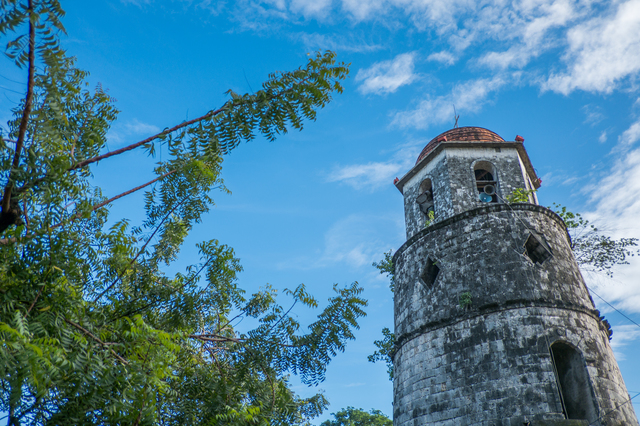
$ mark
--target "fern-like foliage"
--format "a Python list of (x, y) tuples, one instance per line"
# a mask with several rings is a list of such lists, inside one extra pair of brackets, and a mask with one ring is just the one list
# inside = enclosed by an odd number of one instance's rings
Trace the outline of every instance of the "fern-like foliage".
[[(262, 136), (270, 141), (291, 129), (300, 129), (343, 88), (339, 82), (348, 75), (348, 65), (336, 64), (333, 52), (320, 52), (310, 58), (306, 66), (293, 71), (272, 74), (257, 93), (240, 95), (228, 91), (229, 101), (196, 119), (174, 125), (122, 149), (107, 152), (107, 131), (118, 115), (113, 99), (99, 86), (89, 90), (85, 84), (86, 75), (60, 47), (62, 8), (57, 0), (1, 0), (0, 34), (10, 36), (6, 54), (20, 67), (27, 68), (30, 90), (24, 101), (14, 109), (5, 134), (0, 134), (0, 183), (3, 195), (0, 227), (0, 412), (8, 413), (10, 425), (158, 424), (167, 425), (200, 424), (225, 425), (270, 424), (307, 424), (328, 406), (322, 394), (303, 399), (288, 386), (287, 373), (299, 374), (309, 385), (322, 382), (328, 362), (353, 338), (366, 303), (357, 283), (344, 287), (334, 286), (335, 294), (307, 329), (295, 319), (295, 309), (316, 309), (319, 304), (302, 285), (285, 293), (286, 307), (271, 286), (249, 296), (238, 284), (237, 275), (242, 269), (233, 249), (215, 239), (198, 244), (199, 256), (182, 273), (170, 274), (163, 272), (178, 259), (186, 237), (214, 203), (214, 192), (228, 192), (221, 177), (223, 157), (241, 143)], [(152, 156), (161, 147), (170, 154), (155, 164), (155, 178), (148, 182), (134, 182), (128, 191), (108, 198), (90, 180), (93, 165), (134, 149), (144, 149)], [(133, 227), (125, 217), (108, 223), (110, 204), (138, 190), (145, 190), (145, 221)], [(238, 329), (241, 318), (252, 318), (258, 325), (252, 329)]]

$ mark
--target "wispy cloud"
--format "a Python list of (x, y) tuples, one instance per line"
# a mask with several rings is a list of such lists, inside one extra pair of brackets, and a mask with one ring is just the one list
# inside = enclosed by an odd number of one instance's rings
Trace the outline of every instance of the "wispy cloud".
[(138, 7), (142, 7), (143, 5), (150, 4), (151, 0), (120, 0), (125, 4), (130, 4), (134, 5)]
[(294, 13), (298, 13), (302, 15), (307, 18), (325, 18), (329, 14), (332, 3), (332, 0), (291, 0), (290, 6), (290, 10)]
[(161, 130), (159, 127), (152, 124), (145, 123), (141, 122), (137, 119), (133, 119), (133, 120), (123, 125), (127, 132), (131, 134), (137, 134), (135, 135), (146, 134), (152, 134), (157, 133)]
[(452, 53), (445, 51), (435, 53), (431, 54), (427, 57), (427, 60), (432, 61), (438, 62), (442, 63), (446, 65), (452, 65), (454, 64), (456, 60), (456, 55), (455, 57)]
[(626, 148), (632, 146), (636, 142), (640, 140), (640, 119), (634, 123), (626, 130), (622, 133), (618, 139), (619, 144), (621, 148)]
[(612, 326), (613, 332), (611, 343), (612, 348), (617, 361), (621, 361), (626, 359), (626, 355), (624, 352), (624, 348), (631, 342), (637, 340), (640, 336), (640, 327), (632, 324), (626, 324), (624, 325), (620, 325)]
[(302, 256), (293, 260), (289, 259), (278, 264), (279, 269), (308, 269), (323, 268), (335, 264), (343, 264), (352, 269), (359, 269), (367, 274), (371, 275), (371, 265), (374, 261), (378, 261), (383, 257), (383, 253), (389, 249), (389, 244), (377, 230), (387, 228), (391, 225), (398, 229), (398, 240), (391, 243), (392, 246), (399, 245), (403, 236), (404, 225), (401, 219), (396, 215), (391, 216), (362, 214), (352, 214), (337, 221), (327, 229), (324, 235), (324, 241), (322, 250), (311, 258), (307, 256)]
[[(329, 26), (349, 25), (350, 30), (372, 25), (391, 29), (434, 34), (439, 52), (417, 53), (405, 63), (411, 72), (385, 76), (389, 70), (378, 70), (379, 80), (365, 79), (361, 89), (364, 93), (389, 93), (409, 82), (414, 74), (412, 63), (422, 54), (425, 60), (451, 65), (466, 55), (468, 66), (500, 74), (505, 71), (523, 70), (529, 72), (531, 84), (540, 85), (542, 89), (567, 94), (577, 90), (596, 92), (612, 92), (624, 83), (640, 77), (640, 0), (592, 1), (560, 0), (513, 1), (501, 0), (485, 0), (478, 2), (466, 0), (239, 0), (232, 2), (218, 0), (182, 0), (190, 6), (209, 10), (218, 16), (223, 11), (237, 23), (233, 30), (250, 30), (260, 32), (279, 31), (284, 25), (299, 26), (303, 21), (315, 20)], [(312, 34), (300, 38), (307, 45), (326, 46), (331, 49), (364, 52), (378, 49), (379, 43), (360, 43), (338, 38)], [(547, 62), (536, 63), (535, 59), (545, 54), (554, 55), (557, 66), (549, 67)], [(120, 0), (141, 7), (156, 0)]]
[(152, 124), (142, 122), (134, 118), (134, 119), (124, 123), (116, 122), (112, 128), (108, 131), (107, 140), (112, 144), (110, 148), (114, 148), (113, 144), (119, 145), (127, 141), (132, 137), (145, 136), (150, 136), (160, 132), (160, 128)]
[[(618, 145), (624, 147), (615, 151), (616, 158), (611, 166), (593, 186), (584, 188), (591, 196), (588, 203), (593, 207), (592, 211), (587, 212), (588, 217), (604, 225), (600, 227), (608, 230), (608, 234), (615, 238), (640, 237), (640, 223), (637, 219), (640, 206), (640, 148), (630, 149), (631, 144), (640, 139), (640, 121), (636, 121), (620, 135)], [(640, 274), (640, 258), (637, 256), (628, 258), (629, 264), (616, 267), (613, 280), (597, 275), (586, 275), (585, 278), (601, 297), (619, 308), (632, 312), (640, 313), (640, 282), (637, 278)]]
[(605, 131), (602, 131), (598, 139), (600, 143), (604, 143), (606, 142), (608, 138), (608, 134), (607, 130), (603, 130)]
[(331, 173), (327, 179), (328, 182), (343, 182), (359, 190), (364, 189), (372, 191), (382, 186), (391, 184), (393, 178), (402, 170), (407, 169), (407, 164), (391, 161), (389, 162), (372, 162), (365, 164), (360, 164), (337, 167)]
[(420, 129), (426, 129), (432, 125), (450, 121), (453, 125), (454, 104), (457, 112), (477, 112), (483, 104), (487, 102), (490, 95), (504, 86), (508, 80), (499, 75), (489, 79), (481, 79), (469, 81), (454, 87), (450, 95), (428, 97), (419, 102), (417, 107), (405, 111), (397, 112), (391, 124), (403, 128), (410, 127)]
[(389, 218), (371, 215), (352, 214), (337, 222), (325, 233), (325, 245), (323, 254), (318, 261), (319, 264), (342, 262), (347, 264), (353, 268), (369, 267), (375, 261), (380, 260), (381, 254), (387, 246), (376, 233), (376, 224), (389, 223)]
[(570, 185), (581, 179), (579, 176), (571, 175), (562, 170), (556, 170), (556, 171), (545, 173), (541, 178), (542, 182), (544, 182), (545, 187), (562, 185), (563, 186)]
[(601, 122), (605, 117), (602, 111), (602, 108), (597, 105), (589, 104), (582, 107), (582, 112), (586, 115), (584, 122), (585, 124), (589, 124), (593, 126)]
[(366, 69), (360, 69), (356, 76), (356, 81), (361, 82), (358, 90), (364, 94), (374, 93), (375, 94), (383, 94), (395, 92), (399, 87), (412, 83), (418, 77), (414, 72), (414, 63), (415, 53), (411, 52), (398, 55), (392, 60), (375, 63), (370, 67)]
[(340, 165), (335, 167), (327, 176), (326, 180), (329, 182), (339, 182), (350, 186), (357, 190), (362, 190), (372, 192), (381, 188), (392, 184), (394, 178), (403, 174), (412, 167), (419, 152), (428, 141), (417, 140), (403, 144), (396, 148), (395, 152), (389, 156), (389, 160), (381, 162), (370, 162), (363, 164)]
[(615, 88), (617, 83), (628, 76), (637, 75), (640, 70), (640, 0), (630, 0), (617, 3), (617, 8), (612, 12), (603, 16), (598, 15), (568, 30), (568, 48), (563, 59), (567, 64), (567, 71), (551, 74), (543, 88), (565, 94), (577, 89), (588, 91), (609, 93)]
[(339, 52), (343, 51), (352, 52), (372, 52), (382, 49), (381, 45), (368, 42), (351, 35), (348, 37), (337, 35), (333, 35), (314, 33), (301, 33), (300, 32), (292, 34), (292, 37), (302, 41), (306, 48), (312, 50), (323, 50), (327, 49)]

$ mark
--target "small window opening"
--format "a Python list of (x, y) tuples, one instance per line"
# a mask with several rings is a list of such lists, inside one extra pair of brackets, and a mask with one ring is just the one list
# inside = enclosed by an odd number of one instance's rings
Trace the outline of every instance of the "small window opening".
[(598, 419), (597, 410), (593, 395), (586, 365), (579, 351), (565, 343), (561, 342), (555, 342), (550, 348), (559, 390), (562, 402), (562, 408), (567, 419), (581, 419), (592, 422)]
[(430, 179), (425, 179), (420, 186), (419, 195), (416, 199), (420, 209), (425, 215), (429, 216), (429, 211), (434, 212), (435, 215), (434, 206), (432, 184)]
[(544, 238), (541, 234), (535, 232), (531, 232), (526, 241), (524, 245), (525, 250), (525, 254), (529, 257), (534, 264), (537, 263), (541, 264), (552, 256), (552, 252), (550, 247)]
[(498, 203), (498, 198), (496, 193), (497, 183), (493, 166), (487, 162), (482, 161), (475, 164), (474, 171), (477, 190), (481, 201), (487, 202)]
[(420, 276), (421, 281), (427, 286), (427, 288), (431, 289), (435, 283), (438, 275), (439, 275), (440, 269), (437, 264), (437, 261), (435, 261), (428, 256), (426, 263)]

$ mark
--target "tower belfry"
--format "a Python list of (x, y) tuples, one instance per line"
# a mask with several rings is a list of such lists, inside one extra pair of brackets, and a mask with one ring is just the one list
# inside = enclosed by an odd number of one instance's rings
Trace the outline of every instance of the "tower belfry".
[(563, 221), (552, 211), (539, 205), (532, 190), (526, 203), (506, 203), (504, 199), (518, 189), (530, 190), (539, 188), (540, 182), (519, 136), (513, 141), (506, 141), (494, 132), (478, 127), (460, 127), (443, 133), (426, 144), (414, 167), (395, 184), (404, 197), (407, 240), (394, 255), (395, 273), (394, 307), (396, 348), (394, 355), (394, 426), (447, 425), (519, 426), (528, 425), (639, 425), (609, 343), (609, 328), (601, 319), (589, 294), (571, 250), (569, 237)]

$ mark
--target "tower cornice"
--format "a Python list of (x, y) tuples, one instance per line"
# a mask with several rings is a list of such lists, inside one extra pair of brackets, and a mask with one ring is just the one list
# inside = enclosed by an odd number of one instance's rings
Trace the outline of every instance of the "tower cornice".
[(418, 232), (406, 241), (396, 252), (393, 257), (393, 262), (396, 263), (397, 259), (403, 252), (417, 241), (429, 234), (458, 222), (478, 216), (510, 210), (514, 212), (519, 211), (529, 211), (541, 213), (551, 218), (555, 221), (564, 229), (569, 247), (571, 244), (571, 237), (567, 230), (564, 222), (555, 212), (548, 208), (538, 205), (527, 203), (515, 203), (511, 204), (502, 203), (498, 204), (489, 204), (470, 210), (468, 210), (456, 215), (435, 223), (424, 229)]
[(524, 146), (523, 142), (519, 141), (445, 141), (441, 142), (425, 156), (410, 170), (400, 179), (395, 184), (396, 188), (402, 193), (406, 183), (446, 148), (515, 148), (519, 155), (536, 189), (540, 187), (540, 181), (533, 166)]

